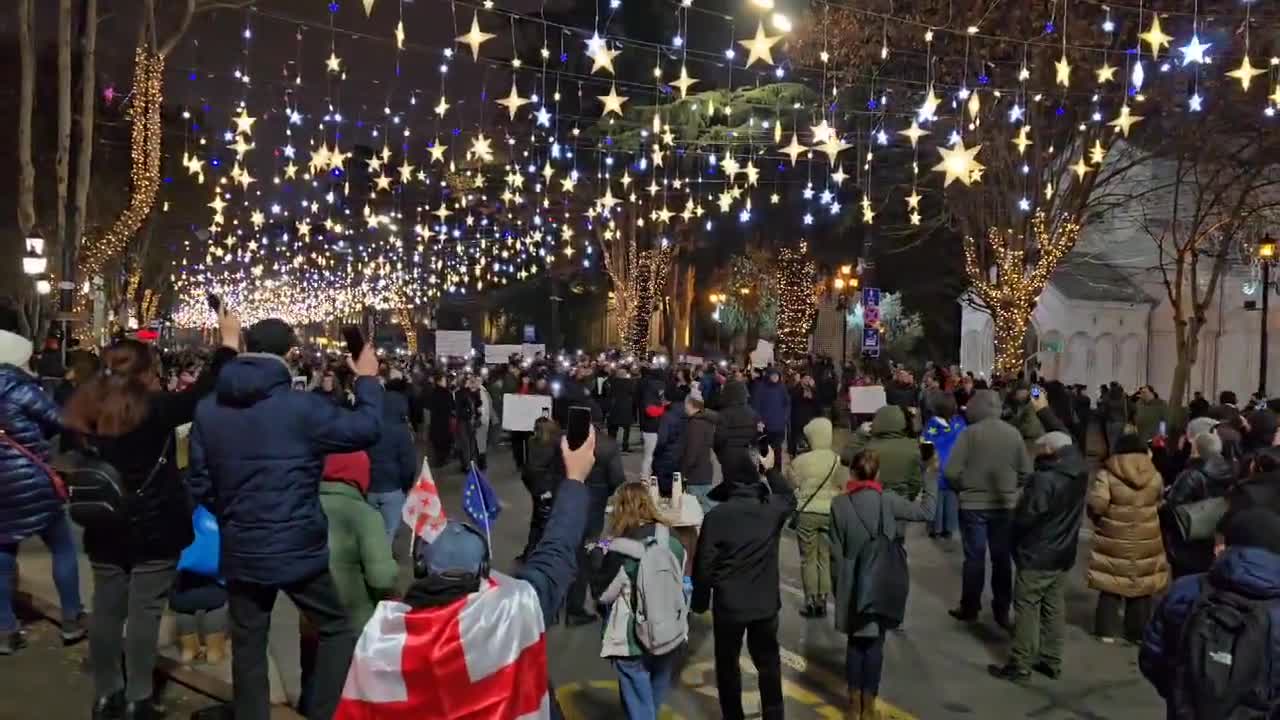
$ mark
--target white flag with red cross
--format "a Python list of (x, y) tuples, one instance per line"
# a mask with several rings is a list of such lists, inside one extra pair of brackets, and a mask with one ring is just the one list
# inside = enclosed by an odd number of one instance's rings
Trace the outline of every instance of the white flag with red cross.
[(548, 720), (551, 716), (543, 617), (536, 593), (527, 582), (495, 573), (480, 591), (443, 606), (414, 609), (397, 601), (381, 601), (359, 639), (334, 720)]
[(418, 479), (410, 490), (402, 511), (402, 518), (415, 534), (427, 543), (433, 542), (445, 528), (447, 521), (439, 495), (437, 487), (434, 482), (428, 461), (424, 459)]

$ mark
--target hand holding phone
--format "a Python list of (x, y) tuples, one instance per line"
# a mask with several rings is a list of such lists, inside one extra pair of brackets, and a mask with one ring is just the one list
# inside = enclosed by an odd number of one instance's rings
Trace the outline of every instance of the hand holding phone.
[(581, 447), (588, 437), (591, 421), (591, 413), (589, 408), (582, 406), (572, 406), (568, 408), (567, 429), (567, 437), (570, 450), (576, 450)]

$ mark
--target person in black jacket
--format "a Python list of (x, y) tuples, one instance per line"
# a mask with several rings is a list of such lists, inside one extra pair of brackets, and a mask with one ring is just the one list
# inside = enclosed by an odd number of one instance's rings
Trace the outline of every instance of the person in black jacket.
[(655, 447), (652, 471), (658, 478), (662, 496), (669, 497), (671, 493), (674, 473), (680, 471), (681, 448), (688, 420), (684, 401), (688, 393), (688, 386), (675, 385), (672, 389), (672, 395), (667, 396), (668, 403), (659, 424), (657, 442)]
[(608, 409), (608, 434), (616, 443), (620, 428), (622, 432), (622, 453), (630, 453), (630, 445), (631, 426), (635, 422), (636, 410), (636, 385), (627, 368), (623, 367), (618, 369), (615, 375), (607, 380), (605, 404)]
[(553, 505), (556, 479), (561, 475), (559, 448), (562, 428), (552, 419), (544, 417), (535, 421), (532, 435), (527, 444), (526, 459), (521, 472), (522, 482), (530, 494), (532, 505), (530, 524), (526, 546), (517, 557), (517, 561), (522, 562), (538, 543), (544, 530)]
[(703, 397), (695, 386), (684, 402), (687, 419), (680, 454), (680, 468), (686, 491), (696, 497), (705, 515), (715, 504), (708, 498), (714, 478), (711, 456), (718, 419), (717, 413), (704, 407)]
[(410, 404), (406, 396), (407, 384), (401, 377), (385, 382), (382, 432), (378, 441), (368, 452), (370, 467), (370, 481), (366, 497), (368, 502), (382, 515), (389, 542), (393, 540), (397, 528), (400, 524), (405, 494), (414, 482), (417, 470), (417, 458), (408, 416)]
[(1018, 568), (1013, 601), (1016, 614), (1011, 652), (1007, 664), (988, 666), (993, 676), (1015, 681), (1027, 680), (1032, 669), (1051, 678), (1060, 676), (1065, 625), (1065, 590), (1068, 572), (1076, 563), (1078, 539), (1088, 487), (1087, 466), (1066, 428), (1046, 405), (1047, 399), (1043, 396), (1031, 400), (1043, 425), (1050, 431), (1037, 440), (1035, 468), (1023, 487), (1012, 520), (1013, 557)]
[[(699, 614), (713, 608), (714, 618), (715, 669), (722, 719), (741, 720), (744, 716), (739, 659), (744, 633), (752, 660), (757, 669), (763, 720), (782, 720), (784, 711), (781, 684), (780, 647), (777, 639), (780, 607), (779, 546), (783, 526), (798, 504), (793, 489), (783, 477), (771, 448), (763, 458), (751, 450), (730, 450), (723, 461), (724, 481), (710, 493), (711, 499), (721, 503), (705, 515), (695, 554), (691, 611)], [(759, 470), (765, 471), (765, 482), (761, 481)]]
[(653, 459), (657, 445), (660, 422), (665, 410), (665, 385), (657, 373), (651, 369), (645, 369), (639, 384), (637, 399), (639, 422), (643, 444), (643, 455), (639, 477), (646, 479), (651, 476), (653, 468)]
[(787, 442), (789, 455), (794, 458), (800, 454), (800, 443), (803, 439), (803, 430), (806, 425), (819, 414), (819, 410), (816, 387), (813, 377), (807, 373), (802, 373), (798, 380), (790, 390), (791, 395), (790, 414), (790, 429)]
[(1225, 497), (1232, 488), (1235, 478), (1234, 465), (1222, 456), (1222, 438), (1209, 426), (1208, 430), (1196, 434), (1189, 442), (1190, 455), (1186, 466), (1166, 489), (1160, 515), (1166, 553), (1174, 579), (1191, 574), (1207, 572), (1214, 561), (1214, 543), (1212, 538), (1196, 541), (1184, 540), (1177, 526), (1173, 511), (1180, 506), (1218, 497)]
[(156, 356), (151, 346), (135, 340), (121, 340), (103, 352), (101, 373), (75, 391), (66, 410), (66, 425), (79, 434), (79, 442), (94, 448), (99, 456), (117, 469), (131, 495), (119, 525), (86, 527), (83, 544), (93, 570), (92, 622), (89, 637), (96, 698), (93, 709), (94, 719), (123, 716), (129, 720), (161, 717), (153, 702), (153, 677), (160, 620), (176, 575), (178, 556), (194, 539), (190, 496), (176, 465), (175, 428), (192, 422), (199, 401), (213, 389), (222, 365), (236, 354), (241, 336), (238, 317), (223, 313), (218, 317), (223, 347), (214, 354), (212, 364), (186, 392), (166, 393), (160, 390)]
[(714, 449), (718, 460), (723, 466), (729, 455), (736, 451), (744, 451), (755, 446), (756, 438), (763, 433), (763, 426), (757, 413), (748, 403), (748, 393), (746, 385), (740, 381), (734, 380), (726, 384), (721, 392), (721, 408), (718, 413), (718, 421), (714, 439)]
[(454, 425), (456, 425), (454, 394), (448, 385), (448, 378), (441, 374), (436, 376), (429, 398), (428, 407), (430, 414), (429, 436), (435, 453), (434, 464), (442, 468), (448, 461), (453, 445)]
[(586, 608), (586, 600), (590, 577), (583, 569), (588, 567), (586, 544), (598, 538), (603, 533), (607, 505), (615, 490), (627, 481), (617, 443), (611, 438), (601, 432), (604, 417), (593, 403), (592, 418), (596, 440), (594, 453), (595, 461), (586, 482), (589, 498), (588, 513), (584, 543), (578, 546), (578, 562), (579, 572), (569, 589), (565, 605), (565, 622), (571, 626), (583, 625), (595, 620), (596, 616)]

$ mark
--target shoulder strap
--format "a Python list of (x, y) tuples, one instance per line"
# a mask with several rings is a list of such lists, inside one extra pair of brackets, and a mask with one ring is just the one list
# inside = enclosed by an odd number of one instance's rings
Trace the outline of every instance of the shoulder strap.
[(174, 434), (171, 430), (167, 435), (163, 446), (159, 456), (143, 483), (134, 492), (140, 494), (147, 489), (160, 470), (167, 462), (167, 452), (171, 443)]
[(821, 484), (809, 496), (796, 512), (803, 513), (818, 493), (822, 491), (825, 486), (829, 483), (840, 460), (838, 453), (832, 465)]
[(68, 496), (64, 482), (58, 473), (35, 453), (27, 448), (6, 432), (4, 429), (0, 428), (0, 440), (11, 446), (41, 469), (47, 475), (59, 498), (65, 500)]

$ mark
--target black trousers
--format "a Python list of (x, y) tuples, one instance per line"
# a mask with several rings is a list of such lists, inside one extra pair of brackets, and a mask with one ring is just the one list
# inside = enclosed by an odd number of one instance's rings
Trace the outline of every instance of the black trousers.
[(518, 469), (523, 468), (525, 460), (528, 440), (531, 435), (531, 432), (521, 431), (510, 431), (510, 439), (514, 463)]
[(1124, 638), (1132, 642), (1140, 642), (1153, 608), (1152, 596), (1132, 597), (1128, 598), (1102, 591), (1099, 596), (1095, 614), (1095, 632), (1099, 637)]
[(232, 669), (234, 688), (233, 708), (236, 720), (270, 720), (270, 697), (267, 648), (271, 615), (278, 592), (285, 592), (304, 614), (319, 638), (314, 674), (310, 683), (310, 697), (304, 697), (302, 703), (310, 720), (331, 720), (338, 704), (357, 640), (328, 570), (309, 578), (280, 586), (230, 581), (228, 587), (231, 633), (233, 646)]
[(619, 425), (609, 424), (608, 429), (610, 437), (616, 442), (618, 438), (619, 431), (621, 428), (623, 436), (622, 451), (629, 451), (629, 447), (631, 431), (631, 424)]
[(762, 720), (782, 720), (784, 712), (781, 678), (780, 646), (777, 637), (780, 619), (776, 615), (767, 619), (746, 623), (725, 622), (717, 618), (713, 621), (715, 656), (715, 671), (723, 720), (743, 720), (742, 683), (739, 661), (744, 633), (749, 654), (758, 672), (758, 684), (761, 701)]

